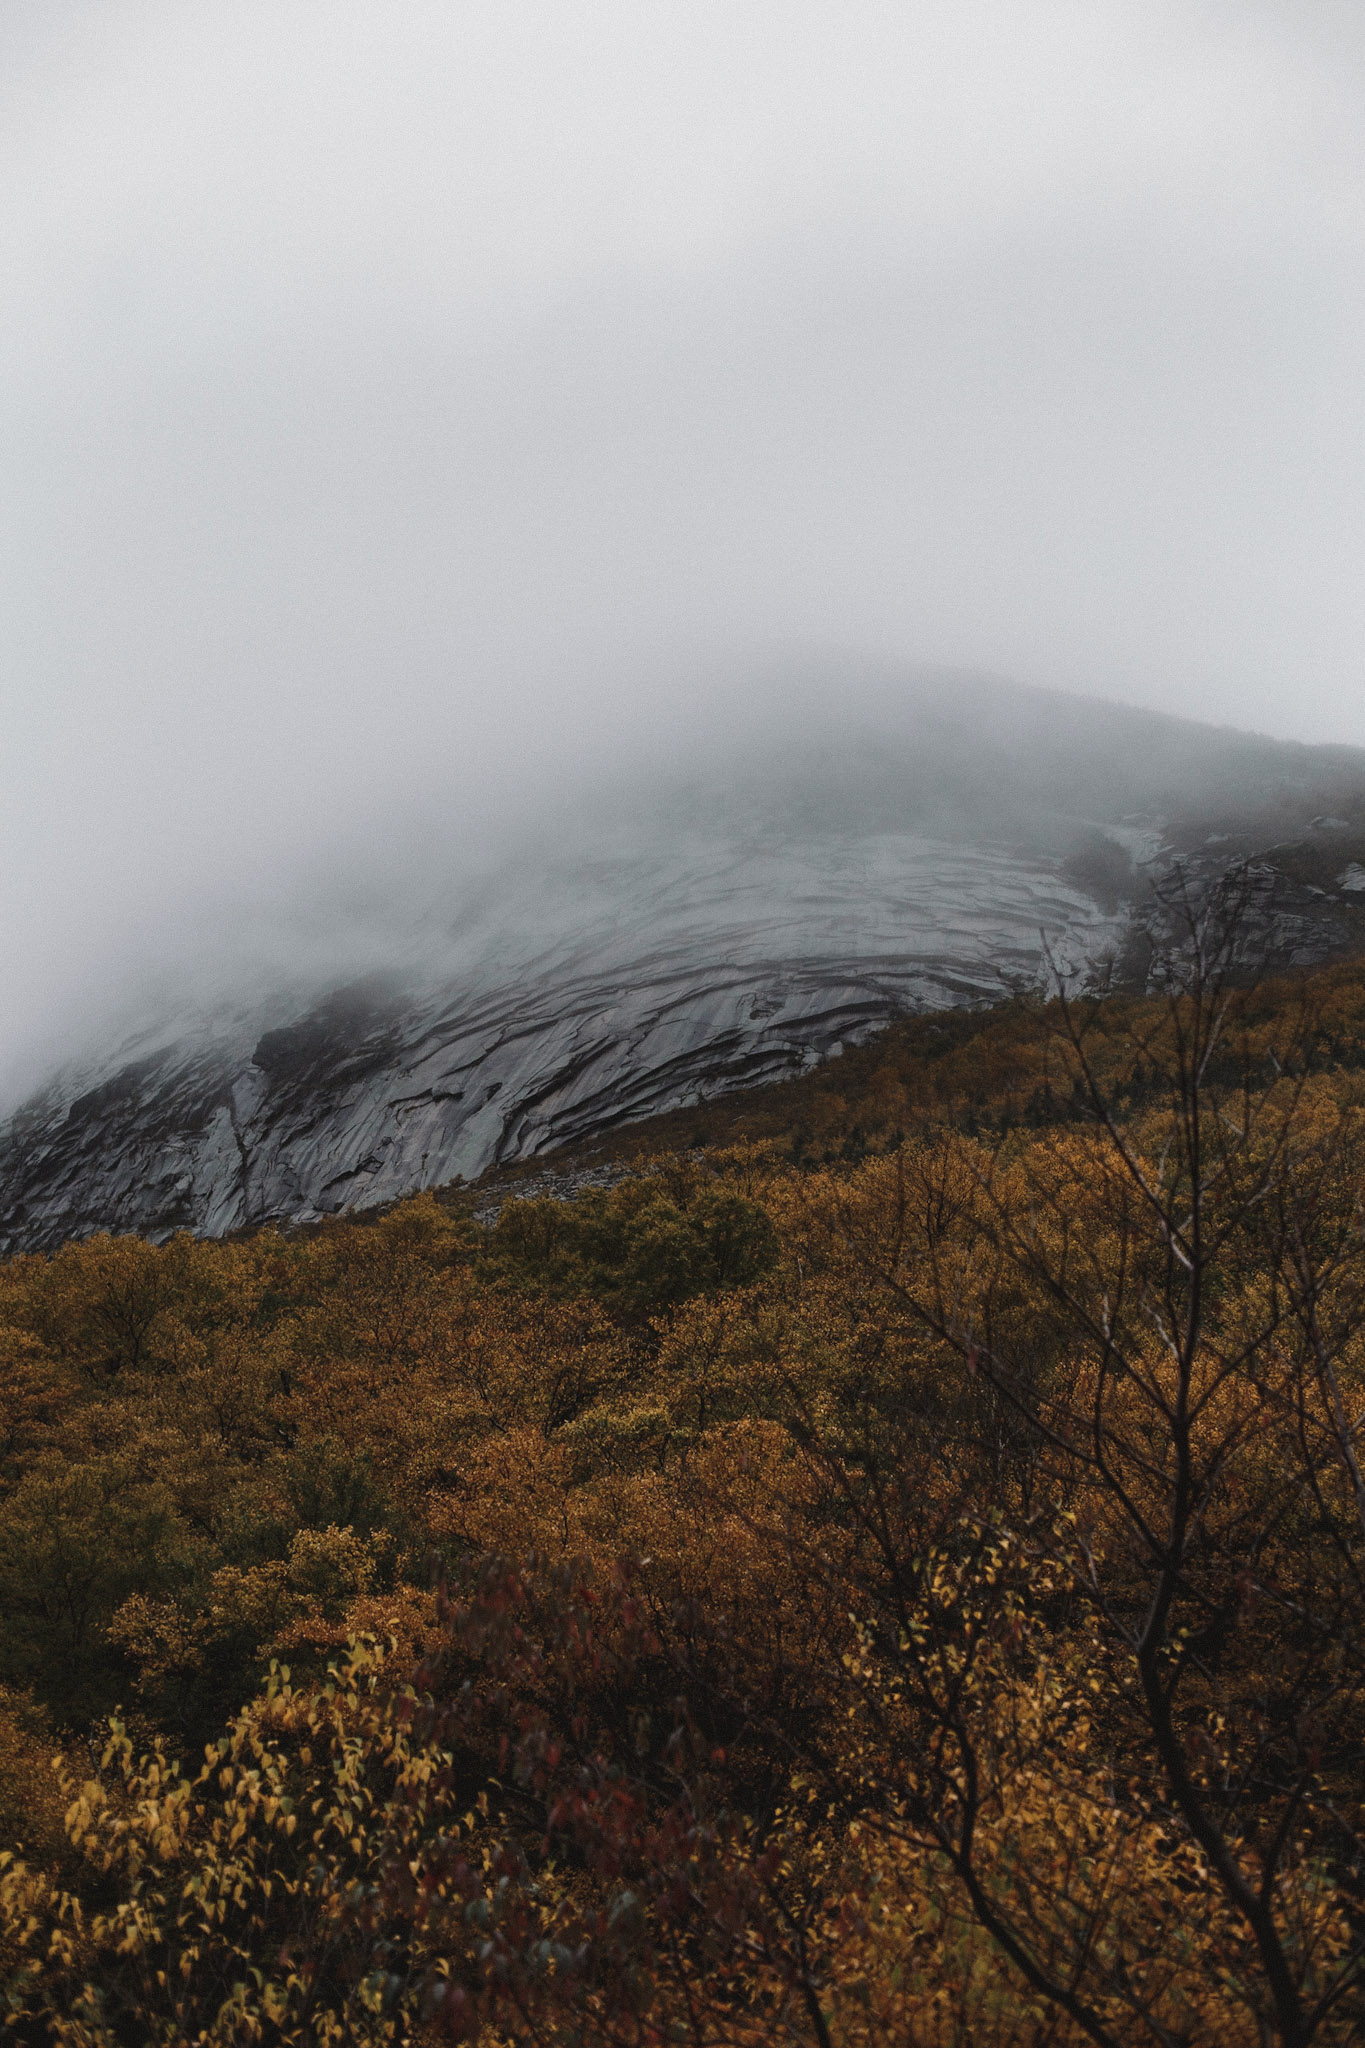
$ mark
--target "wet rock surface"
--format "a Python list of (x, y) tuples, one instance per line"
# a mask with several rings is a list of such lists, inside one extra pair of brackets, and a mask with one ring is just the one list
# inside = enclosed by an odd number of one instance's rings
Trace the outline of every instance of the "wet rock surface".
[(1052, 860), (892, 834), (832, 837), (798, 846), (708, 845), (603, 865), (537, 886), (534, 919), (526, 899), (489, 904), (450, 976), (340, 990), (299, 1013), (200, 1023), (150, 1051), (131, 1047), (102, 1074), (68, 1075), (21, 1111), (0, 1146), (0, 1243), (37, 1248), (95, 1228), (221, 1233), (274, 1218), (312, 1219), (464, 1177), (728, 1088), (785, 1077), (906, 1011), (997, 1000), (1038, 977), (1043, 931), (1077, 968), (1115, 946), (1120, 922)]
[(502, 1167), (719, 1092), (786, 1078), (907, 1011), (992, 1003), (1040, 981), (1047, 962), (1079, 975), (1110, 960), (1141, 973), (1134, 934), (1151, 881), (1180, 859), (1204, 877), (1254, 855), (1272, 875), (1264, 958), (1274, 968), (1307, 966), (1365, 943), (1365, 755), (1299, 748), (1033, 693), (995, 691), (973, 699), (951, 756), (934, 757), (920, 731), (898, 756), (865, 748), (852, 763), (799, 767), (761, 816), (745, 787), (633, 840), (508, 867), (477, 895), (435, 906), (401, 966), (364, 979), (163, 1019), (49, 1083), (0, 1129), (0, 1249), (42, 1249), (96, 1229), (219, 1234), (277, 1219), (313, 1220)]

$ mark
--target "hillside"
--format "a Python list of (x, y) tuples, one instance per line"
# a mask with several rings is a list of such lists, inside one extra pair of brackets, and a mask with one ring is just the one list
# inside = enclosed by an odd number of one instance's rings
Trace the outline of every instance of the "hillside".
[(55, 1073), (0, 1129), (0, 1249), (48, 1249), (96, 1228), (208, 1234), (337, 1214), (545, 1155), (619, 1126), (802, 1072), (903, 1016), (997, 1003), (1061, 970), (1077, 978), (1115, 966), (1131, 986), (1141, 985), (1140, 926), (1153, 884), (1180, 862), (1196, 877), (1253, 856), (1276, 881), (1265, 939), (1275, 965), (1306, 966), (1359, 949), (1365, 937), (1365, 754), (1346, 748), (1296, 746), (1107, 704), (960, 677), (853, 694), (792, 683), (790, 720), (760, 736), (697, 735), (662, 767), (628, 769), (577, 793), (479, 872), (425, 870), (386, 898), (372, 971), (327, 977), (228, 980), (215, 1001), (162, 1002)]
[(12, 2038), (28, 2042), (173, 2041), (815, 2044), (1349, 2043), (1365, 2025), (1361, 1427), (1365, 1426), (1365, 970), (1357, 962), (1240, 986), (1236, 944), (1204, 931), (1171, 993), (912, 1018), (804, 1076), (674, 1112), (502, 1176), (345, 1220), (212, 1241), (98, 1236), (0, 1266), (0, 1810), (17, 1855), (0, 1861), (0, 1980)]

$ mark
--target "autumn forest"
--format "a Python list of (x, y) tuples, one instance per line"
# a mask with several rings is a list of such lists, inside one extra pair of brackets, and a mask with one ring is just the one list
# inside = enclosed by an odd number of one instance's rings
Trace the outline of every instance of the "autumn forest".
[(597, 1174), (570, 1194), (438, 1190), (376, 1215), (217, 1242), (98, 1236), (0, 1267), (0, 1979), (5, 2037), (23, 2043), (807, 2044), (807, 2048), (1343, 2044), (1365, 2033), (1365, 973), (1356, 963), (1278, 982), (1249, 976), (1229, 923), (1201, 914), (1141, 997), (1114, 993), (908, 1022), (797, 1082), (660, 1119), (597, 1148)]

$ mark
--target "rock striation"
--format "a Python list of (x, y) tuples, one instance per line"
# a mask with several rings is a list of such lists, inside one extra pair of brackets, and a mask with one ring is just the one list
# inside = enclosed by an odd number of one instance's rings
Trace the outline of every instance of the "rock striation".
[[(786, 1077), (910, 1010), (992, 1002), (1040, 980), (1047, 958), (1076, 974), (1121, 957), (1150, 876), (1179, 855), (1215, 864), (1288, 833), (1278, 944), (1282, 963), (1319, 958), (1358, 941), (1365, 911), (1351, 855), (1365, 850), (1365, 757), (1306, 762), (1311, 752), (1228, 736), (1222, 755), (1196, 727), (1194, 786), (1176, 790), (1182, 812), (1130, 806), (1145, 791), (1106, 759), (1098, 789), (1073, 774), (1071, 809), (1053, 786), (1047, 808), (1030, 813), (1020, 794), (1045, 775), (1028, 748), (1047, 747), (1046, 720), (983, 780), (953, 752), (951, 814), (937, 803), (932, 747), (916, 743), (901, 775), (884, 749), (875, 779), (865, 764), (806, 762), (800, 788), (767, 785), (763, 803), (733, 780), (717, 802), (664, 805), (648, 829), (509, 863), (476, 896), (434, 905), (400, 963), (333, 988), (280, 989), (262, 1000), (156, 1019), (109, 1051), (59, 1074), (0, 1130), (0, 1249), (43, 1249), (97, 1229), (221, 1234), (274, 1219), (313, 1220), (482, 1172), (719, 1091)], [(1170, 802), (1173, 721), (1151, 721), (1163, 746), (1160, 796)], [(1220, 785), (1214, 766), (1230, 752), (1237, 764)]]
[(514, 889), (484, 907), (480, 931), (464, 933), (460, 961), (437, 979), (373, 976), (296, 1009), (276, 1000), (263, 1015), (197, 1020), (165, 1039), (126, 1044), (101, 1072), (65, 1075), (15, 1117), (0, 1152), (0, 1243), (39, 1248), (96, 1228), (223, 1233), (272, 1218), (314, 1218), (481, 1172), (718, 1090), (784, 1077), (908, 1010), (993, 1001), (1038, 978), (1044, 930), (1078, 967), (1115, 946), (1120, 923), (1051, 861), (885, 833), (785, 846), (713, 843), (664, 849), (539, 880), (536, 919)]

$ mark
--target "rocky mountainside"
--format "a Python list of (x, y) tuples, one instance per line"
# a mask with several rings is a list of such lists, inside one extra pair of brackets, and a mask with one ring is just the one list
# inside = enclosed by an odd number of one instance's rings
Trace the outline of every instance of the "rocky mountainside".
[(0, 1247), (43, 1248), (98, 1228), (221, 1233), (274, 1218), (312, 1219), (481, 1172), (716, 1091), (791, 1074), (907, 1009), (988, 1003), (1040, 978), (1044, 951), (1073, 972), (1122, 954), (1150, 879), (1179, 856), (1209, 867), (1252, 852), (1278, 873), (1275, 945), (1280, 963), (1308, 962), (1360, 943), (1365, 922), (1365, 754), (1284, 746), (1116, 708), (979, 684), (950, 711), (920, 708), (886, 732), (857, 732), (838, 748), (786, 750), (693, 771), (606, 831), (512, 860), (474, 891), (437, 903), (414, 928), (406, 961), (338, 987), (280, 988), (261, 1000), (154, 1018), (117, 1046), (59, 1074), (0, 1131)]

